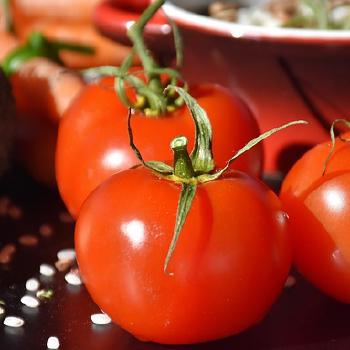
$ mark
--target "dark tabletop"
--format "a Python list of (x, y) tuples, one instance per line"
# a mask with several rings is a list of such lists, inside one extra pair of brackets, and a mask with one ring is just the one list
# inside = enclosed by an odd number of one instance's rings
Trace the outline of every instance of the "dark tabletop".
[[(57, 259), (56, 254), (60, 249), (73, 247), (73, 239), (74, 223), (69, 221), (63, 214), (65, 209), (56, 190), (41, 187), (20, 173), (16, 172), (9, 175), (0, 183), (0, 202), (6, 195), (14, 206), (22, 209), (22, 217), (15, 219), (7, 215), (0, 216), (0, 250), (6, 243), (14, 243), (17, 249), (10, 264), (0, 264), (0, 297), (6, 304), (6, 315), (14, 315), (22, 317), (26, 323), (19, 329), (6, 327), (2, 323), (5, 315), (0, 316), (0, 350), (34, 350), (45, 349), (48, 336), (57, 336), (61, 343), (60, 349), (71, 350), (111, 350), (212, 349), (218, 350), (225, 349), (293, 349), (297, 350), (308, 349), (350, 349), (350, 306), (339, 303), (321, 294), (295, 273), (296, 283), (292, 288), (286, 288), (265, 319), (259, 324), (239, 335), (212, 343), (187, 346), (166, 346), (140, 342), (114, 324), (102, 326), (93, 325), (90, 320), (90, 315), (99, 311), (98, 307), (93, 303), (84, 287), (68, 285), (64, 279), (65, 272), (59, 272), (52, 278), (39, 277), (39, 265), (44, 262), (54, 264)], [(52, 299), (42, 303), (37, 309), (31, 309), (21, 304), (19, 299), (25, 294), (25, 281), (31, 277), (39, 278), (43, 286), (53, 289), (55, 295)], [(24, 234), (33, 234), (39, 238), (39, 243), (32, 247), (20, 245), (17, 239)], [(49, 238), (39, 234), (39, 227), (44, 224), (52, 225), (53, 233)]]

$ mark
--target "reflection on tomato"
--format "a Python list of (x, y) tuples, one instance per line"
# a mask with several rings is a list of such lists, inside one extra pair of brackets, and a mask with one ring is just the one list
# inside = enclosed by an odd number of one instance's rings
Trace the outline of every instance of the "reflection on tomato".
[(76, 224), (75, 239), (78, 262), (86, 286), (95, 302), (119, 325), (141, 339), (170, 344), (203, 342), (237, 333), (258, 322), (262, 319), (281, 290), (288, 273), (291, 260), (289, 238), (286, 234), (285, 216), (277, 197), (259, 181), (239, 172), (233, 172), (218, 180), (199, 185), (191, 208), (168, 268), (169, 275), (163, 271), (164, 262), (173, 233), (177, 205), (181, 186), (172, 182), (161, 179), (142, 166), (118, 173), (107, 180), (92, 193), (82, 207)]
[[(119, 171), (127, 169), (139, 163), (129, 145), (129, 139), (127, 131), (127, 109), (117, 97), (113, 87), (113, 79), (107, 78), (100, 83), (88, 86), (72, 104), (66, 112), (60, 125), (58, 139), (56, 158), (56, 176), (61, 195), (71, 214), (76, 217), (82, 203), (93, 189), (110, 176)], [(211, 121), (214, 135), (213, 144), (213, 153), (218, 167), (222, 167), (230, 157), (250, 140), (258, 136), (259, 132), (257, 123), (245, 105), (236, 97), (223, 88), (215, 85), (204, 84), (190, 88), (191, 93), (206, 111)], [(193, 122), (186, 107), (184, 106), (163, 117), (146, 117), (138, 112), (133, 119), (133, 128), (137, 145), (143, 150), (143, 154), (146, 160), (169, 160), (173, 157), (168, 146), (173, 138), (179, 135), (185, 135), (189, 140), (189, 147), (193, 146), (194, 132)], [(262, 164), (262, 146), (258, 144), (255, 148), (245, 154), (235, 162), (234, 167), (256, 176), (260, 175)]]
[(296, 163), (287, 176), (283, 184), (281, 192), (281, 199), (290, 217), (290, 227), (293, 240), (294, 252), (294, 260), (297, 267), (304, 276), (325, 293), (343, 302), (350, 303), (350, 240), (349, 236), (350, 218), (350, 145), (337, 139), (335, 151), (329, 161), (324, 177), (322, 174), (325, 161), (330, 150), (330, 141), (319, 145), (308, 152)]

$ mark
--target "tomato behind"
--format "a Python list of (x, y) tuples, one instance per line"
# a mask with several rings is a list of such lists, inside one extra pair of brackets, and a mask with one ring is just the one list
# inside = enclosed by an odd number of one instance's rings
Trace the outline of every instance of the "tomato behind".
[[(113, 79), (109, 78), (103, 80), (98, 84), (93, 84), (87, 87), (71, 105), (64, 115), (59, 130), (56, 158), (56, 175), (59, 189), (62, 197), (70, 213), (76, 217), (83, 202), (92, 190), (114, 173), (127, 169), (139, 163), (130, 146), (127, 125), (128, 110), (117, 97), (113, 85)], [(213, 151), (217, 167), (222, 168), (228, 159), (251, 139), (259, 135), (259, 130), (256, 122), (248, 109), (240, 100), (225, 89), (215, 85), (204, 84), (190, 89), (191, 94), (196, 98), (201, 106), (206, 110), (211, 121), (214, 135), (213, 144)], [(141, 149), (145, 160), (158, 160), (169, 161), (173, 158), (169, 145), (173, 138), (180, 135), (186, 136), (189, 140), (189, 150), (193, 146), (194, 134), (194, 125), (187, 109), (184, 105), (172, 113), (159, 117), (145, 117), (142, 113), (137, 113), (133, 116), (132, 125), (136, 146)], [(258, 145), (253, 149), (242, 156), (233, 165), (236, 169), (243, 170), (255, 176), (259, 176), (262, 168), (262, 146)]]
[(180, 185), (162, 180), (143, 168), (138, 168), (118, 173), (106, 181), (94, 191), (82, 207), (76, 226), (75, 238), (78, 263), (86, 286), (95, 302), (118, 324), (141, 340), (172, 344), (204, 342), (238, 333), (261, 320), (268, 311), (282, 289), (288, 273), (291, 258), (289, 240), (286, 234), (285, 216), (275, 195), (260, 183), (241, 173), (234, 173), (222, 180), (218, 180), (199, 186), (166, 274), (163, 269), (165, 259), (173, 233), (177, 205), (180, 192)]

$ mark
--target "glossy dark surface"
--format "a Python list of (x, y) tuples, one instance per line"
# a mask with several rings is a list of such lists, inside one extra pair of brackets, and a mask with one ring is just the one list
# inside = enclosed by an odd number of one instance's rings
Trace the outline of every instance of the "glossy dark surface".
[[(0, 349), (13, 350), (29, 350), (46, 349), (47, 338), (52, 335), (58, 336), (61, 342), (61, 349), (70, 350), (138, 350), (193, 349), (198, 350), (211, 349), (215, 350), (234, 349), (282, 349), (295, 350), (350, 349), (350, 306), (336, 302), (318, 292), (299, 276), (294, 287), (286, 289), (265, 319), (258, 325), (237, 336), (211, 343), (192, 346), (166, 346), (147, 343), (141, 343), (115, 325), (97, 326), (91, 324), (90, 315), (99, 310), (89, 297), (84, 287), (68, 286), (64, 280), (64, 273), (59, 272), (51, 279), (42, 279), (43, 285), (53, 288), (55, 295), (53, 299), (40, 305), (38, 309), (29, 309), (21, 305), (19, 300), (24, 293), (24, 286), (26, 279), (38, 275), (39, 264), (43, 262), (54, 263), (58, 249), (73, 247), (73, 224), (60, 221), (60, 213), (64, 212), (64, 208), (56, 192), (40, 187), (22, 175), (14, 174), (0, 183), (0, 197), (9, 196), (13, 203), (23, 208), (23, 217), (19, 221), (1, 215), (0, 220), (1, 246), (9, 242), (16, 243), (17, 249), (12, 262), (7, 265), (0, 265), (0, 298), (6, 302), (7, 313), (23, 317), (27, 323), (20, 329), (11, 329), (2, 325), (3, 316), (0, 316)], [(39, 244), (35, 247), (22, 247), (17, 242), (17, 238), (24, 233), (32, 233), (39, 237)], [(53, 226), (54, 232), (52, 236), (44, 238), (39, 236), (38, 227), (45, 222)]]

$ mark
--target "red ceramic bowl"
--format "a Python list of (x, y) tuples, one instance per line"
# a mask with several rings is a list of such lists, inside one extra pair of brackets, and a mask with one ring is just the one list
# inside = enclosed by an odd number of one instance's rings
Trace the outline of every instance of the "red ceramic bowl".
[[(116, 41), (124, 44), (131, 45), (131, 43), (127, 36), (127, 30), (139, 17), (142, 9), (150, 0), (141, 0), (135, 1), (135, 5), (128, 5), (129, 0), (107, 0), (99, 5), (95, 10), (93, 19), (101, 33)], [(172, 41), (171, 27), (163, 11), (158, 11), (151, 21), (145, 26), (144, 36), (148, 46), (151, 50), (157, 53), (159, 57), (172, 55), (174, 51)]]
[[(183, 34), (185, 46), (183, 74), (188, 81), (195, 82), (208, 81), (224, 85), (240, 96), (249, 106), (257, 118), (262, 132), (295, 119), (303, 119), (308, 121), (310, 125), (294, 127), (273, 136), (265, 142), (265, 172), (284, 174), (295, 160), (308, 148), (316, 143), (326, 140), (331, 122), (336, 118), (350, 116), (350, 101), (347, 94), (350, 89), (350, 31), (323, 31), (292, 29), (275, 29), (233, 24), (190, 13), (171, 4), (165, 4), (164, 12), (178, 24)], [(138, 14), (119, 9), (115, 3), (105, 2), (97, 8), (95, 14), (95, 23), (104, 34), (117, 40), (125, 40), (126, 28), (137, 19)], [(160, 56), (165, 53), (169, 54), (169, 44), (171, 40), (165, 15), (158, 15), (146, 29), (146, 36), (152, 47)]]

